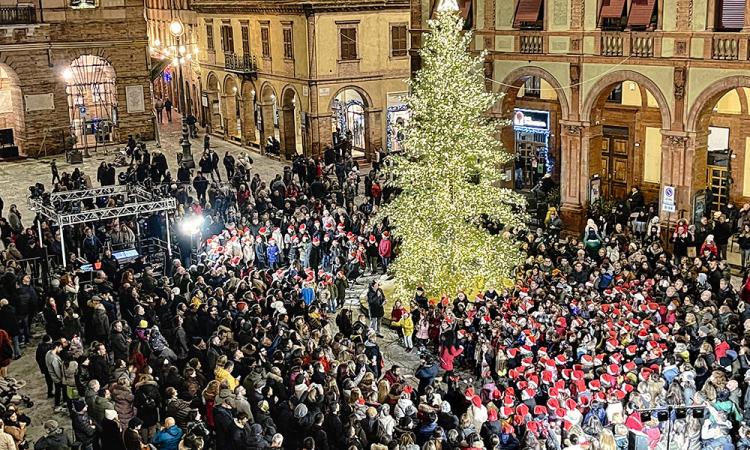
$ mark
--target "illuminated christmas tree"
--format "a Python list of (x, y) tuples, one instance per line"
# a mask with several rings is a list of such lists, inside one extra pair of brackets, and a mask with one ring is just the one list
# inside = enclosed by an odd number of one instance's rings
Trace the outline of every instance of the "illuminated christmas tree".
[(453, 7), (438, 12), (436, 19), (430, 22), (430, 32), (424, 36), (424, 44), (421, 50), (422, 68), (411, 83), (411, 94), (407, 99), (412, 115), (405, 129), (405, 151), (393, 159), (386, 175), (401, 193), (381, 211), (381, 216), (387, 216), (399, 242), (397, 258), (391, 268), (396, 284), (396, 298), (412, 298), (415, 286), (423, 286), (429, 296), (454, 295), (462, 289), (469, 295), (489, 283), (500, 286), (521, 258), (518, 246), (507, 233), (489, 233), (486, 223), (502, 224), (506, 229), (525, 224), (525, 202), (522, 196), (500, 187), (505, 178), (499, 168), (513, 157), (505, 152), (495, 137), (497, 124), (484, 115), (499, 98), (484, 89), (483, 56), (475, 57), (467, 51), (472, 38), (471, 34), (462, 30), (463, 22)]

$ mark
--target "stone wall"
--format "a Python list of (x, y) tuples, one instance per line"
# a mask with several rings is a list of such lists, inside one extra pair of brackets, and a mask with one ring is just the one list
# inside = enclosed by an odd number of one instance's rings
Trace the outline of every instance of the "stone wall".
[[(153, 139), (155, 135), (153, 127), (151, 89), (147, 48), (146, 25), (143, 15), (143, 3), (139, 0), (101, 0), (97, 8), (85, 10), (68, 9), (65, 0), (44, 1), (45, 8), (37, 13), (38, 18), (46, 23), (35, 25), (18, 25), (0, 36), (0, 63), (19, 84), (23, 130), (15, 136), (25, 155), (54, 154), (64, 151), (64, 136), (69, 132), (70, 115), (63, 73), (77, 57), (88, 54), (99, 56), (111, 64), (116, 74), (116, 100), (119, 116), (119, 127), (114, 135), (117, 142), (125, 142), (129, 134), (139, 133), (146, 139)], [(127, 112), (126, 86), (142, 85), (144, 96), (144, 112)], [(53, 94), (54, 108), (33, 110), (23, 96)]]

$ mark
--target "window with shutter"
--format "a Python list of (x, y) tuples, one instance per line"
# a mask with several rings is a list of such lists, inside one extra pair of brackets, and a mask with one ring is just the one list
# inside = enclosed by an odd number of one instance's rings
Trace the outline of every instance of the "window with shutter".
[(407, 56), (407, 25), (395, 25), (391, 27), (391, 56), (396, 57)]
[(656, 0), (632, 0), (630, 12), (628, 19), (628, 27), (637, 28), (649, 27), (653, 22), (654, 26), (656, 23), (654, 15), (656, 10), (655, 6), (656, 4)]
[(341, 60), (357, 60), (357, 32), (356, 28), (340, 28), (340, 38)]
[(233, 32), (232, 25), (224, 23), (221, 28), (222, 42), (223, 51), (227, 53), (234, 53)]
[(243, 55), (250, 55), (249, 31), (249, 26), (247, 25), (242, 25), (241, 29), (241, 33), (242, 45)]
[(745, 17), (745, 6), (746, 0), (716, 0), (718, 10), (716, 15), (717, 21), (716, 27), (721, 30), (740, 30), (744, 27)]
[(214, 44), (213, 27), (213, 23), (207, 21), (206, 26), (207, 50), (211, 51), (215, 50)]
[(543, 0), (519, 0), (516, 9), (514, 21), (514, 28), (533, 29), (539, 29), (543, 28)]
[(599, 16), (599, 23), (602, 28), (609, 29), (622, 29), (624, 22), (623, 17), (626, 16), (626, 0), (602, 0)]
[(270, 35), (268, 27), (261, 27), (260, 31), (261, 35), (262, 56), (266, 58), (271, 58), (270, 45)]
[(287, 59), (294, 59), (293, 46), (293, 34), (291, 28), (283, 28), (283, 36), (284, 58)]

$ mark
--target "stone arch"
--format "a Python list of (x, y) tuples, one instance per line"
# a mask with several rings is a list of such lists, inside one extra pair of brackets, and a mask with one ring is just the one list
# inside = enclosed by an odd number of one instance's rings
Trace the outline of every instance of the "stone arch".
[[(261, 86), (259, 99), (260, 113), (261, 145), (262, 149), (273, 154), (281, 150), (279, 141), (280, 137), (280, 131), (278, 125), (278, 98), (275, 87), (270, 82), (266, 81)], [(269, 146), (269, 137), (275, 146)]]
[(240, 89), (242, 119), (242, 125), (243, 143), (248, 145), (260, 143), (260, 137), (258, 124), (260, 113), (257, 107), (258, 103), (258, 94), (255, 83), (251, 80), (243, 80)]
[(584, 102), (581, 112), (581, 118), (583, 122), (590, 122), (593, 110), (598, 108), (600, 114), (600, 108), (606, 98), (603, 94), (619, 83), (626, 81), (634, 81), (639, 85), (645, 87), (654, 97), (658, 105), (662, 119), (662, 129), (667, 130), (671, 129), (672, 119), (671, 121), (672, 114), (669, 107), (669, 103), (661, 90), (655, 82), (641, 73), (630, 70), (619, 70), (607, 74), (599, 78), (592, 87), (587, 98)]
[(204, 111), (204, 116), (209, 132), (218, 132), (223, 131), (223, 121), (220, 102), (219, 98), (220, 98), (222, 86), (216, 73), (212, 71), (207, 74), (206, 81), (206, 85), (204, 93), (207, 95), (208, 105)]
[(700, 128), (700, 122), (704, 115), (709, 112), (718, 101), (722, 97), (730, 90), (745, 87), (750, 88), (750, 76), (740, 76), (734, 76), (726, 77), (711, 84), (699, 94), (691, 106), (686, 123), (688, 132), (697, 132)]
[(333, 108), (335, 99), (343, 92), (350, 89), (355, 91), (359, 94), (362, 99), (364, 103), (365, 109), (369, 108), (373, 106), (373, 102), (371, 97), (366, 90), (358, 86), (351, 85), (347, 85), (337, 90), (335, 94), (331, 98), (329, 105), (329, 110)]
[(102, 48), (89, 52), (82, 50), (75, 52), (78, 56), (72, 59), (62, 72), (67, 98), (71, 130), (76, 137), (77, 145), (85, 149), (109, 142), (114, 142), (117, 129), (114, 125), (118, 108), (118, 91), (116, 70)]
[(218, 77), (215, 72), (209, 72), (206, 79), (206, 91), (221, 92), (221, 85), (219, 81)]
[[(686, 129), (688, 133), (689, 145), (692, 155), (688, 159), (689, 163), (685, 170), (692, 178), (691, 188), (691, 194), (710, 187), (714, 171), (709, 169), (708, 135), (711, 123), (713, 108), (724, 95), (733, 90), (739, 90), (739, 95), (743, 110), (741, 114), (746, 114), (746, 102), (742, 105), (744, 93), (741, 88), (750, 88), (750, 76), (739, 75), (722, 78), (712, 83), (699, 94), (690, 107), (686, 122)], [(745, 201), (747, 197), (744, 189), (745, 177), (750, 175), (745, 173), (746, 160), (750, 155), (746, 154), (744, 142), (748, 136), (742, 128), (738, 130), (732, 127), (729, 136), (728, 148), (733, 149), (732, 158), (726, 158), (729, 162), (724, 166), (727, 170), (726, 180), (730, 187), (728, 195), (715, 195), (711, 210), (718, 210), (728, 202)], [(723, 165), (715, 160), (714, 165), (719, 166)], [(734, 170), (729, 170), (729, 163)]]
[(564, 89), (557, 79), (549, 72), (543, 68), (532, 66), (523, 66), (512, 71), (504, 78), (499, 92), (508, 98), (513, 92), (517, 93), (519, 89), (523, 84), (526, 79), (533, 76), (544, 80), (554, 88), (561, 108), (563, 119), (570, 118), (570, 109), (568, 99)]
[(226, 137), (232, 140), (242, 141), (242, 129), (241, 118), (242, 114), (241, 110), (240, 97), (241, 94), (239, 81), (235, 76), (228, 74), (224, 79), (221, 100), (221, 105), (223, 120), (223, 126)]
[[(587, 134), (584, 139), (587, 153), (585, 166), (586, 180), (590, 177), (600, 177), (600, 194), (603, 198), (614, 199), (624, 198), (633, 186), (642, 189), (644, 196), (648, 202), (658, 200), (660, 193), (659, 186), (664, 178), (664, 163), (671, 164), (670, 158), (664, 159), (664, 132), (670, 132), (672, 125), (672, 116), (668, 101), (662, 91), (655, 82), (648, 77), (638, 72), (630, 70), (619, 70), (603, 75), (595, 81), (583, 103), (583, 107), (580, 112), (581, 120), (587, 125)], [(642, 123), (614, 123), (607, 122), (606, 127), (603, 119), (608, 97), (614, 86), (630, 81), (637, 85), (641, 96), (641, 108), (647, 104), (648, 92), (652, 95), (656, 101), (659, 112), (655, 120), (662, 132), (654, 141), (648, 141)], [(646, 152), (654, 151), (654, 144), (659, 146), (656, 154)], [(659, 158), (658, 162), (652, 159), (646, 158)]]

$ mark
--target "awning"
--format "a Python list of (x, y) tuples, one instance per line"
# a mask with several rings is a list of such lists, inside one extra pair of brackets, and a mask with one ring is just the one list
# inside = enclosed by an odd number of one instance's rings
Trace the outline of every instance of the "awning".
[(719, 0), (721, 3), (721, 14), (719, 18), (721, 28), (726, 29), (741, 29), (744, 27), (745, 11), (745, 0)]
[[(633, 0), (631, 4), (630, 12), (628, 20), (628, 26), (648, 26), (651, 22), (652, 17), (656, 3), (656, 0)], [(738, 0), (741, 1), (745, 0)]]
[(514, 27), (519, 27), (524, 22), (535, 22), (539, 20), (542, 4), (542, 0), (519, 0), (516, 10), (514, 23)]
[(603, 0), (602, 5), (600, 11), (600, 19), (617, 19), (622, 18), (625, 7), (625, 0)]

